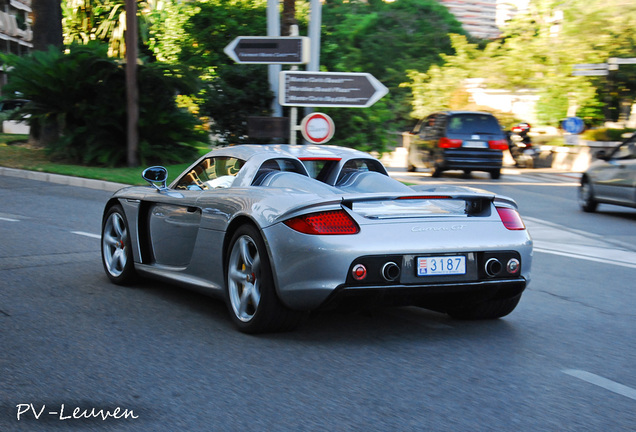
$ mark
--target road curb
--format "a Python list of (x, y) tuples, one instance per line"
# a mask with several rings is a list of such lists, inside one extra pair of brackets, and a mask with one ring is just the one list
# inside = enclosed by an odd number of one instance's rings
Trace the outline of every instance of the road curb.
[(0, 175), (4, 176), (21, 178), (25, 179), (48, 182), (58, 184), (106, 191), (113, 192), (124, 187), (130, 186), (131, 185), (92, 179), (48, 173), (16, 169), (12, 168), (0, 167)]

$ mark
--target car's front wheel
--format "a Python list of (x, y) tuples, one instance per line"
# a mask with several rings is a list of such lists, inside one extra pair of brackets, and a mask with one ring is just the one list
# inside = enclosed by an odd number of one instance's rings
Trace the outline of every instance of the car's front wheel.
[(132, 251), (129, 228), (123, 208), (119, 205), (115, 205), (109, 209), (104, 218), (102, 226), (101, 244), (102, 262), (107, 275), (111, 281), (117, 284), (126, 284), (132, 282), (136, 275), (134, 267)]
[(244, 225), (237, 230), (231, 240), (226, 263), (227, 302), (231, 318), (240, 331), (253, 334), (257, 333), (283, 331), (291, 330), (297, 326), (305, 314), (301, 312), (291, 310), (281, 303), (276, 292), (271, 267), (265, 246), (260, 234), (254, 226)]
[(510, 298), (500, 299), (493, 299), (482, 302), (472, 306), (453, 309), (449, 310), (448, 314), (455, 319), (468, 320), (476, 320), (497, 319), (505, 316), (509, 314), (515, 309), (519, 302), (522, 294), (518, 295)]
[(595, 201), (593, 189), (588, 179), (584, 178), (579, 189), (579, 203), (583, 211), (588, 212), (595, 212), (599, 202)]

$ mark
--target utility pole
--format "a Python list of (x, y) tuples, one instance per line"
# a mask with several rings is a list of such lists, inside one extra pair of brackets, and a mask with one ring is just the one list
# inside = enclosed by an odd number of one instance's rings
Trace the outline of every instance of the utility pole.
[[(322, 5), (321, 0), (310, 0), (310, 18), (308, 31), (310, 40), (310, 60), (306, 68), (307, 71), (319, 71), (320, 67), (320, 53), (321, 33), (322, 11)], [(314, 112), (314, 109), (310, 107), (306, 107), (304, 111), (305, 115), (308, 115)]]
[(125, 37), (126, 47), (126, 85), (127, 107), (127, 165), (130, 167), (135, 167), (139, 165), (138, 156), (138, 120), (139, 116), (138, 97), (137, 71), (138, 43), (137, 0), (126, 0), (126, 33)]
[[(282, 70), (282, 66), (279, 64), (270, 64), (268, 67), (268, 77), (271, 91), (274, 95), (271, 105), (272, 117), (282, 117), (283, 112), (282, 107), (278, 102), (279, 82), (279, 74)], [(278, 8), (279, 4), (279, 0), (267, 0), (267, 36), (280, 36), (280, 17)]]

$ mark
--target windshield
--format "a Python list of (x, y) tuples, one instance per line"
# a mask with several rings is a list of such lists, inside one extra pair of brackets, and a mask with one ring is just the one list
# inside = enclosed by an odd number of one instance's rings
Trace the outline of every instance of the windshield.
[(501, 134), (501, 129), (497, 120), (494, 116), (487, 114), (458, 114), (450, 117), (448, 122), (447, 131), (450, 134)]

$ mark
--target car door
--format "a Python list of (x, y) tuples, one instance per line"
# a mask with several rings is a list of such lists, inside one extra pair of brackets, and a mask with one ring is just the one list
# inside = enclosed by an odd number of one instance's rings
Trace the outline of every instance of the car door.
[(201, 221), (202, 211), (195, 204), (202, 191), (190, 190), (174, 191), (164, 192), (153, 198), (148, 204), (148, 239), (155, 264), (183, 268), (187, 267), (191, 260)]
[[(221, 156), (203, 159), (191, 169), (180, 176), (175, 182), (172, 189), (164, 190), (157, 196), (153, 198), (148, 209), (148, 229), (149, 237), (148, 241), (155, 264), (183, 268), (187, 267), (191, 263), (202, 221), (202, 208), (199, 200), (204, 194), (210, 196), (213, 201), (220, 195), (225, 195), (243, 165), (244, 161), (230, 157)], [(211, 212), (211, 209), (206, 207), (206, 211)]]
[(636, 203), (636, 138), (631, 138), (619, 146), (599, 169), (597, 173), (595, 182), (596, 194), (599, 199), (614, 201), (630, 204)]

